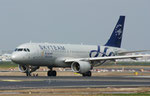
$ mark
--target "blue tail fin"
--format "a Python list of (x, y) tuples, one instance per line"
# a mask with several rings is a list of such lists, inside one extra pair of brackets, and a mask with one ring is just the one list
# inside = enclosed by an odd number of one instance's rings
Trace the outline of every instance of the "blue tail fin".
[(124, 26), (125, 16), (120, 16), (120, 17), (116, 25), (112, 34), (110, 38), (105, 45), (106, 46), (118, 47), (119, 49), (121, 46), (121, 44), (123, 32)]

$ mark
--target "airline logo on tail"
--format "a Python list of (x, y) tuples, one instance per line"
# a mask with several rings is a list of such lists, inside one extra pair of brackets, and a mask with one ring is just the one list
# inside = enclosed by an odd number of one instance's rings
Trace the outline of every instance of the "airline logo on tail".
[(115, 30), (116, 36), (119, 38), (117, 39), (121, 39), (122, 38), (122, 34), (123, 30), (120, 29), (122, 29), (122, 25), (120, 24), (116, 26)]

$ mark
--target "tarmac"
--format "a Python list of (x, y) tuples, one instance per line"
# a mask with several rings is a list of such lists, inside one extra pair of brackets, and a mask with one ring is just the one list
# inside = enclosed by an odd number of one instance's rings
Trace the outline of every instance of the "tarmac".
[(55, 77), (37, 76), (33, 77), (19, 76), (0, 76), (0, 90), (6, 90), (15, 89), (13, 90), (22, 89), (33, 89), (54, 88), (105, 88), (109, 87), (118, 88), (127, 87), (125, 88), (138, 87), (150, 87), (150, 76), (94, 76), (90, 77), (74, 76), (61, 76)]

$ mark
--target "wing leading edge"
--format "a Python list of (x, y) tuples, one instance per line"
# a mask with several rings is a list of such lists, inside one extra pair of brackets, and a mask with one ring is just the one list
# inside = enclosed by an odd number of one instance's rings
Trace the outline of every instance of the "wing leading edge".
[(85, 58), (78, 58), (66, 59), (65, 62), (67, 63), (77, 61), (98, 61), (111, 60), (124, 59), (134, 59), (146, 57), (150, 57), (150, 55), (127, 55), (125, 56), (118, 56), (104, 57), (99, 57)]

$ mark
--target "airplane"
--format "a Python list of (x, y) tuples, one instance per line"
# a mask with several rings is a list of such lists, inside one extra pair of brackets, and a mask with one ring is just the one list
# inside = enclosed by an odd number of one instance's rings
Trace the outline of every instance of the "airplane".
[(120, 17), (112, 33), (112, 34), (106, 44), (102, 46), (98, 45), (86, 45), (80, 44), (82, 45), (76, 44), (64, 44), (44, 43), (26, 43), (19, 46), (18, 46), (12, 54), (11, 59), (13, 62), (17, 63), (19, 68), (21, 72), (26, 73), (26, 76), (31, 76), (31, 73), (35, 71), (41, 67), (39, 66), (45, 66), (49, 68), (50, 69), (47, 73), (48, 76), (56, 76), (57, 74), (58, 73), (54, 70), (53, 69), (54, 67), (65, 68), (71, 68), (73, 72), (79, 73), (83, 75), (81, 76), (88, 76), (88, 77), (92, 76), (91, 70), (95, 67), (100, 66), (106, 63), (111, 61), (115, 61), (118, 59), (134, 59), (141, 58), (146, 56), (148, 55), (126, 55), (127, 53), (142, 52), (140, 51), (128, 51), (124, 49), (121, 48), (121, 45), (123, 33), (125, 18), (125, 16), (120, 16)]

